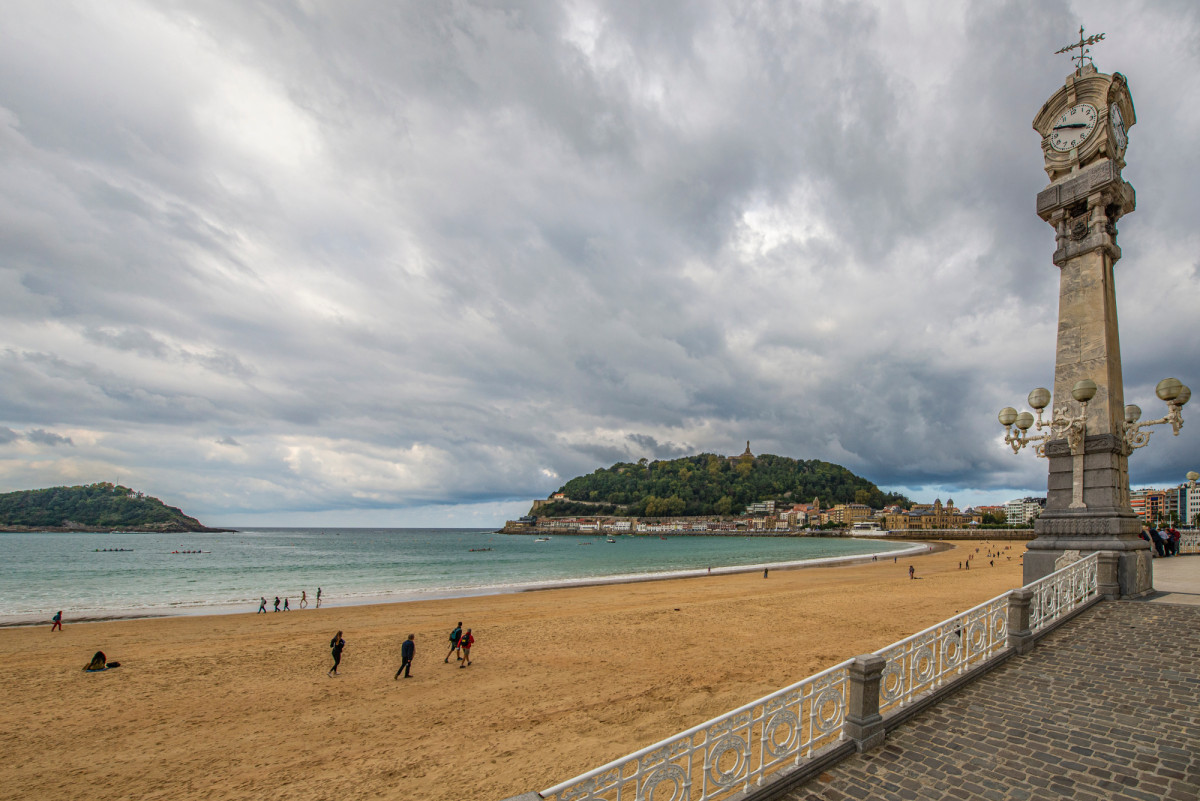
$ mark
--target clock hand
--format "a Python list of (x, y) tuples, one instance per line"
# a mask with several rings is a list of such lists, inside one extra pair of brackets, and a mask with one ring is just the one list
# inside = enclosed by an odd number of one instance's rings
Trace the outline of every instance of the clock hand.
[(1066, 124), (1058, 126), (1055, 126), (1053, 130), (1058, 130), (1068, 128), (1080, 128), (1087, 127), (1087, 124), (1083, 123), (1074, 123), (1072, 124)]

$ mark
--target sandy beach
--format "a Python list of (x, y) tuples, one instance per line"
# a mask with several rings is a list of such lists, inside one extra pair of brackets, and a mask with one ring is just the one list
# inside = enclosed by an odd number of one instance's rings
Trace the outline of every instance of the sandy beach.
[[(991, 548), (1012, 547), (989, 568), (983, 543), (966, 543), (929, 555), (846, 566), (751, 573), (420, 602), (272, 613), (168, 618), (73, 624), (68, 616), (63, 631), (50, 633), (50, 626), (0, 629), (8, 724), (0, 733), (0, 780), (11, 796), (23, 799), (431, 799), (497, 799), (557, 783), (860, 653), (871, 651), (1021, 584), (1022, 542), (1000, 543)], [(470, 668), (445, 663), (448, 632), (461, 619), (477, 638)], [(412, 678), (395, 680), (402, 640), (415, 633), (417, 649)], [(329, 678), (329, 639), (341, 628), (347, 643), (339, 677)], [(93, 675), (80, 670), (97, 649), (123, 666)], [(957, 567), (977, 546), (981, 549), (969, 571)]]

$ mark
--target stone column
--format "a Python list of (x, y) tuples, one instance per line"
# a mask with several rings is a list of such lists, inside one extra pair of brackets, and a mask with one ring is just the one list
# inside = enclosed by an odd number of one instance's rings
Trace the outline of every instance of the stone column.
[(1122, 180), (1117, 163), (1105, 158), (1058, 179), (1038, 195), (1037, 213), (1055, 228), (1057, 247), (1052, 260), (1060, 269), (1060, 297), (1053, 400), (1050, 409), (1077, 415), (1081, 409), (1070, 393), (1076, 382), (1087, 377), (1099, 387), (1087, 408), (1086, 434), (1073, 448), (1066, 438), (1049, 441), (1044, 448), (1049, 465), (1046, 508), (1035, 524), (1036, 537), (1024, 559), (1024, 580), (1027, 584), (1054, 571), (1064, 552), (1106, 550), (1117, 553), (1120, 597), (1137, 598), (1151, 591), (1152, 580), (1139, 559), (1150, 545), (1139, 538), (1140, 522), (1129, 503), (1128, 457), (1131, 450), (1125, 440), (1123, 387), (1113, 267), (1121, 256), (1115, 223), (1136, 206), (1133, 188)]
[(880, 686), (882, 673), (886, 665), (886, 659), (875, 654), (865, 654), (855, 658), (849, 669), (849, 702), (844, 728), (846, 735), (855, 742), (858, 751), (863, 752), (883, 743), (885, 732), (879, 709)]
[(1030, 607), (1034, 592), (1026, 588), (1020, 588), (1013, 591), (1009, 596), (1007, 625), (1008, 633), (1007, 641), (1009, 646), (1013, 648), (1018, 655), (1023, 655), (1029, 652), (1034, 646), (1033, 636), (1030, 627)]

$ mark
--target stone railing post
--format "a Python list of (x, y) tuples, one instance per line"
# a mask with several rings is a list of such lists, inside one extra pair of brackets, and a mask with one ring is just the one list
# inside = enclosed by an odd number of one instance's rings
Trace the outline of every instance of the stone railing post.
[(1017, 655), (1023, 655), (1029, 652), (1034, 647), (1034, 641), (1030, 626), (1030, 607), (1034, 591), (1026, 588), (1019, 588), (1009, 593), (1008, 607), (1007, 640), (1009, 647), (1013, 648)]
[(1119, 554), (1113, 551), (1100, 551), (1098, 555), (1097, 578), (1097, 591), (1106, 600), (1118, 600), (1121, 596), (1119, 577)]
[(882, 717), (879, 712), (879, 705), (881, 676), (887, 661), (876, 653), (857, 656), (849, 667), (849, 702), (844, 727), (845, 734), (855, 742), (858, 751), (863, 752), (882, 744), (885, 734)]

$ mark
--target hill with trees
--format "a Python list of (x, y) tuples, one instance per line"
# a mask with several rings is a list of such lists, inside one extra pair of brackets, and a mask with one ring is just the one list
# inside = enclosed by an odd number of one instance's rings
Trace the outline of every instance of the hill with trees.
[(98, 483), (83, 486), (57, 487), (0, 494), (0, 527), (9, 530), (74, 530), (184, 532), (219, 531), (207, 528), (194, 518), (187, 516), (178, 508), (166, 506), (162, 501), (126, 487), (109, 483)]
[(665, 461), (621, 463), (572, 479), (558, 490), (566, 499), (553, 499), (536, 507), (537, 516), (614, 515), (641, 517), (701, 516), (741, 514), (750, 503), (771, 500), (787, 504), (809, 502), (818, 497), (824, 509), (840, 503), (861, 503), (877, 508), (894, 504), (909, 508), (912, 501), (899, 493), (884, 493), (874, 484), (839, 465), (818, 460), (799, 460), (773, 455), (727, 457), (708, 453)]

